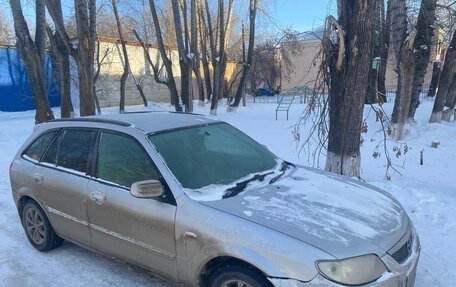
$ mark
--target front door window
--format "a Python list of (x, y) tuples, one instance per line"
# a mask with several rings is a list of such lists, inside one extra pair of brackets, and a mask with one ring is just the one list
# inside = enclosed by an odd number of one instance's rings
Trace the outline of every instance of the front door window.
[(120, 135), (107, 132), (103, 132), (100, 141), (98, 149), (97, 168), (96, 176), (100, 179), (105, 180), (128, 188), (135, 182), (146, 180), (160, 180), (151, 160), (142, 147), (134, 140), (125, 136)]

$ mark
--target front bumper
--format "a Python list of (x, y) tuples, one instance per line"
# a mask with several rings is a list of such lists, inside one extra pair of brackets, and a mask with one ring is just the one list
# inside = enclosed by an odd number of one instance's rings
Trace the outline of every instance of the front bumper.
[[(368, 287), (413, 287), (415, 283), (416, 270), (420, 254), (420, 248), (421, 248), (418, 235), (413, 231), (413, 242), (410, 255), (402, 264), (397, 263), (389, 254), (384, 255), (381, 259), (388, 268), (389, 272), (385, 272), (381, 277), (374, 282), (361, 286)], [(337, 287), (346, 286), (332, 282), (318, 274), (315, 278), (308, 282), (302, 282), (297, 280), (277, 278), (268, 278), (274, 287)]]

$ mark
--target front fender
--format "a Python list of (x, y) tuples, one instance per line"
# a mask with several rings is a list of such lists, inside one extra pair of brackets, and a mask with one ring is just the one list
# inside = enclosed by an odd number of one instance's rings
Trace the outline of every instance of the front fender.
[(269, 228), (201, 204), (184, 196), (178, 198), (176, 221), (176, 245), (178, 276), (179, 280), (190, 282), (197, 286), (199, 278), (207, 263), (217, 257), (230, 257), (247, 262), (261, 271), (268, 277), (281, 278), (290, 278), (302, 281), (311, 281), (318, 273), (314, 263), (318, 259), (333, 259), (333, 257), (319, 249), (306, 243)]

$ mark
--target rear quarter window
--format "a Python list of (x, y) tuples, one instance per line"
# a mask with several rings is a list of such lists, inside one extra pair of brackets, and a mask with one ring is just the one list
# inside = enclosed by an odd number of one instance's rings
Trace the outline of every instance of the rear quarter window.
[(53, 130), (55, 131), (46, 132), (45, 134), (41, 135), (28, 147), (24, 153), (24, 154), (27, 158), (39, 161), (47, 148), (54, 138), (58, 132), (57, 130)]

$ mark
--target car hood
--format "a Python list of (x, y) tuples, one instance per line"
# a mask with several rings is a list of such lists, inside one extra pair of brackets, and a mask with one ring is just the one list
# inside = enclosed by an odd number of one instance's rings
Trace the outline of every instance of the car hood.
[(200, 202), (205, 205), (267, 227), (295, 238), (320, 249), (337, 258), (345, 258), (365, 254), (373, 253), (381, 256), (401, 238), (407, 230), (409, 222), (407, 215), (397, 200), (385, 192), (379, 189), (352, 179), (305, 167), (299, 166), (290, 168), (279, 180), (272, 184), (266, 182), (248, 187), (245, 191), (236, 196), (221, 200)]

